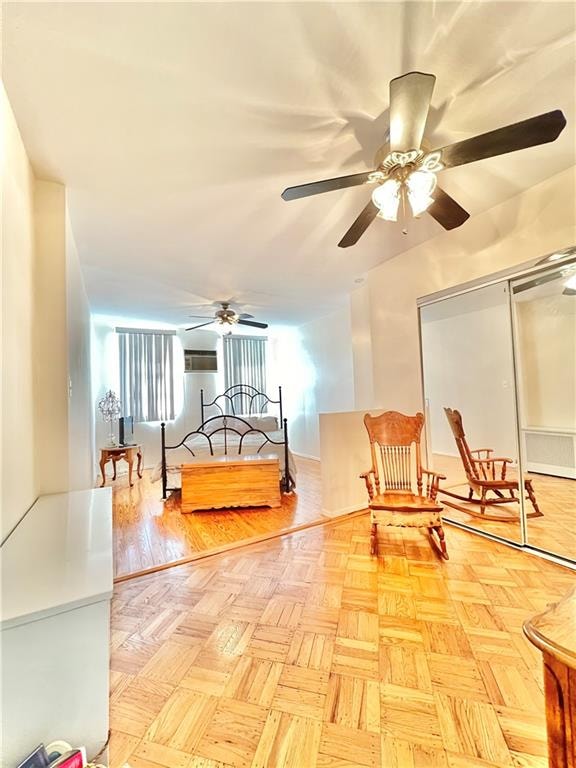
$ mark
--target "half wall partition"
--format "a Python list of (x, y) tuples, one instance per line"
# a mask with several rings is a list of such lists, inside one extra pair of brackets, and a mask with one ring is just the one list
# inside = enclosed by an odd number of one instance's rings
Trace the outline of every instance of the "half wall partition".
[(423, 388), (427, 428), (426, 440), (429, 466), (445, 475), (442, 496), (445, 520), (500, 540), (553, 555), (576, 565), (576, 246), (450, 290), (424, 297), (418, 301), (421, 345)]

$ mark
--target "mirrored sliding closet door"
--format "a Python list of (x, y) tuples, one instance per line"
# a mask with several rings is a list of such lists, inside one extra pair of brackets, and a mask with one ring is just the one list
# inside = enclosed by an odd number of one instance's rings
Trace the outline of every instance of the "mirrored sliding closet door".
[(444, 518), (486, 534), (576, 562), (576, 246), (507, 271), (419, 300), (419, 309), (424, 400), (426, 411), (428, 464), (445, 475), (439, 498), (444, 505)]
[(572, 264), (511, 281), (517, 376), (520, 430), (520, 447), (524, 472), (531, 481), (541, 516), (527, 517), (526, 540), (528, 545), (576, 561), (576, 264)]
[(428, 459), (434, 470), (445, 474), (440, 501), (444, 504), (444, 517), (515, 542), (522, 542), (521, 495), (518, 491), (518, 450), (513, 347), (508, 283), (504, 282), (476, 289), (420, 307), (423, 378), (426, 413)]

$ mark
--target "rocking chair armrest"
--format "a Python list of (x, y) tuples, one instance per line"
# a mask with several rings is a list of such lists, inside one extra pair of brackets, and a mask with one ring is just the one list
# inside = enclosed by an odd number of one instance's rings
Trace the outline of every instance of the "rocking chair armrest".
[(486, 464), (497, 463), (513, 463), (513, 459), (505, 457), (489, 457), (491, 458), (479, 459), (472, 459), (476, 463), (482, 463)]
[(489, 448), (482, 448), (478, 449), (470, 450), (470, 453), (473, 454), (485, 453), (487, 454), (486, 458), (489, 459), (490, 455), (493, 451), (493, 449)]
[(421, 468), (422, 473), (428, 476), (429, 480), (427, 484), (426, 493), (430, 499), (435, 500), (437, 496), (439, 489), (439, 480), (445, 480), (446, 476), (437, 472), (423, 468)]
[(374, 480), (373, 482), (374, 474), (374, 470), (371, 469), (359, 475), (359, 477), (365, 481), (366, 486), (368, 494), (370, 499), (373, 499), (374, 495)]
[(497, 469), (497, 465), (500, 465), (500, 476), (502, 480), (506, 480), (507, 465), (513, 463), (512, 459), (504, 457), (492, 457), (485, 459), (473, 459), (474, 463), (480, 466), (484, 466), (492, 473), (492, 477), (495, 477)]
[(422, 467), (422, 472), (427, 475), (436, 477), (439, 480), (443, 480), (447, 479), (445, 475), (442, 474)]

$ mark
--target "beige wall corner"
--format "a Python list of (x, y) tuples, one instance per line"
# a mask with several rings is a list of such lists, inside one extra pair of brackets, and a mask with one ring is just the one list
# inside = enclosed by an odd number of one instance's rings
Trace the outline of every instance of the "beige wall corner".
[[(576, 216), (574, 205), (576, 182), (576, 168), (572, 167), (496, 207), (471, 218), (461, 229), (441, 233), (435, 238), (405, 252), (370, 271), (367, 277), (369, 298), (374, 388), (374, 404), (382, 408), (412, 413), (422, 408), (418, 322), (416, 302), (419, 297), (469, 281), (524, 262), (576, 243)], [(352, 339), (363, 338), (356, 328), (365, 329), (364, 308), (352, 303)]]
[(351, 331), (354, 372), (354, 406), (358, 409), (370, 409), (374, 404), (373, 353), (369, 285), (365, 283), (350, 294)]
[(34, 415), (36, 432), (35, 448), (36, 480), (38, 494), (61, 492), (68, 490), (68, 407), (66, 285), (65, 187), (57, 183), (37, 180), (34, 199), (36, 252), (35, 257), (33, 332)]
[(69, 216), (66, 209), (65, 226), (66, 268), (66, 293), (67, 347), (68, 449), (68, 489), (79, 490), (91, 488), (94, 484), (94, 417), (93, 396), (91, 382), (91, 325), (90, 308)]
[(2, 210), (2, 393), (2, 447), (0, 484), (1, 488), (1, 541), (9, 533), (36, 498), (34, 459), (35, 429), (33, 407), (32, 342), (34, 330), (32, 285), (34, 270), (34, 177), (13, 114), (2, 85), (0, 83), (0, 167)]

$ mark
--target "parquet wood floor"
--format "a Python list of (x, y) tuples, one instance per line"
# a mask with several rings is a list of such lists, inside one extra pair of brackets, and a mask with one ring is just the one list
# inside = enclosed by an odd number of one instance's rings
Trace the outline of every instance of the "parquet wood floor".
[(210, 551), (237, 542), (265, 535), (288, 531), (322, 519), (320, 493), (319, 462), (296, 457), (298, 471), (296, 492), (283, 497), (281, 507), (228, 510), (218, 510), (181, 514), (179, 494), (172, 495), (164, 504), (161, 499), (161, 485), (150, 481), (148, 472), (130, 488), (126, 476), (121, 476), (112, 484), (113, 490), (114, 549), (115, 577), (120, 578), (190, 557), (198, 553)]
[(110, 768), (391, 768), (544, 768), (547, 764), (541, 656), (520, 634), (523, 620), (559, 598), (574, 581), (574, 572), (457, 529), (446, 527), (450, 561), (439, 561), (423, 534), (411, 529), (379, 531), (381, 558), (369, 557), (369, 520), (366, 516), (323, 526), (116, 585), (113, 606)]
[[(556, 477), (534, 473), (527, 473), (532, 481), (539, 507), (544, 517), (532, 518), (528, 519), (528, 543), (532, 546), (572, 559), (576, 561), (576, 480)], [(476, 527), (480, 530), (519, 542), (521, 541), (520, 523), (481, 520), (462, 511), (446, 507), (443, 513), (445, 517)], [(447, 480), (442, 484), (458, 493), (466, 495), (468, 486), (459, 458), (435, 454), (433, 458), (434, 467), (447, 475)], [(440, 497), (441, 501), (450, 500), (445, 497)], [(517, 504), (510, 508), (517, 509)], [(528, 502), (528, 509), (532, 508)]]

